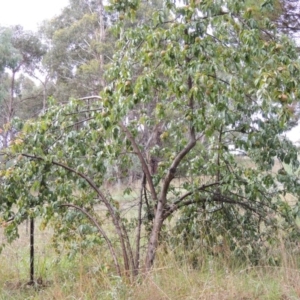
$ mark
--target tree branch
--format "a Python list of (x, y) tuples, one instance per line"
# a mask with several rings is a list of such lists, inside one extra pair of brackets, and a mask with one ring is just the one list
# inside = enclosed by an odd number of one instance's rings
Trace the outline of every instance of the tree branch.
[[(238, 205), (248, 210), (249, 210), (263, 218), (263, 216), (259, 211), (247, 204), (247, 203), (228, 198), (228, 197), (222, 195), (220, 198), (219, 194), (214, 194), (212, 198), (209, 199), (215, 202), (218, 202), (231, 204)], [(193, 199), (177, 204), (178, 205), (174, 204), (169, 208), (169, 210), (164, 212), (163, 218), (164, 220), (177, 210), (183, 207), (201, 202), (206, 201), (208, 201), (206, 197), (199, 200), (200, 199)]]
[(67, 204), (62, 204), (59, 206), (64, 207), (69, 207), (74, 208), (80, 211), (85, 215), (86, 215), (91, 222), (96, 226), (98, 230), (104, 238), (109, 248), (111, 254), (113, 258), (118, 275), (121, 276), (121, 271), (120, 266), (118, 262), (117, 257), (111, 242), (109, 238), (107, 236), (105, 232), (99, 224), (87, 211), (80, 207), (76, 205), (69, 203), (65, 203)]
[[(112, 206), (109, 202), (107, 198), (105, 196), (91, 179), (86, 175), (62, 163), (58, 162), (52, 160), (51, 163), (54, 165), (59, 166), (77, 175), (86, 181), (92, 189), (96, 192), (98, 196), (103, 202), (107, 208), (110, 214), (117, 233), (120, 239), (121, 247), (122, 245), (123, 254), (125, 269), (127, 272), (129, 269), (129, 265), (127, 251), (126, 246), (124, 242), (124, 238), (122, 233), (122, 229), (119, 222), (119, 217)], [(24, 153), (21, 154), (21, 155), (28, 158), (40, 160), (45, 161), (45, 159), (41, 157)]]
[[(175, 176), (176, 171), (178, 166), (182, 160), (190, 151), (196, 144), (196, 138), (195, 129), (193, 125), (190, 125), (189, 132), (189, 141), (185, 148), (182, 149), (177, 155), (173, 161), (164, 180), (161, 193), (161, 199), (164, 203), (166, 201), (166, 197), (170, 183)], [(192, 95), (189, 100), (189, 107), (192, 111), (194, 107), (194, 100)], [(190, 75), (188, 78), (188, 87), (190, 91), (193, 85), (193, 83)]]
[(146, 162), (132, 134), (124, 124), (120, 122), (120, 125), (127, 137), (130, 141), (134, 150), (138, 156), (139, 159), (142, 166), (143, 172), (144, 172), (147, 179), (147, 181), (149, 185), (151, 194), (154, 201), (157, 201), (157, 193), (156, 193), (150, 172)]
[(138, 275), (139, 266), (140, 262), (140, 242), (141, 236), (142, 218), (142, 213), (143, 197), (143, 193), (145, 188), (146, 182), (146, 177), (144, 172), (141, 184), (140, 195), (138, 207), (138, 219), (136, 240), (136, 244), (135, 263), (135, 275)]

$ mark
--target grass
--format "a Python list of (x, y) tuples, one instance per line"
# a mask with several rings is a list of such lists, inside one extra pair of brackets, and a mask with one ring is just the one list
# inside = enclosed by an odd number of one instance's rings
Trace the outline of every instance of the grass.
[(29, 237), (25, 228), (21, 228), (20, 238), (4, 250), (0, 257), (0, 299), (84, 299), (138, 299), (143, 300), (158, 299), (205, 299), (209, 300), (230, 299), (250, 300), (255, 299), (300, 299), (300, 270), (298, 265), (299, 253), (289, 253), (282, 245), (280, 249), (282, 266), (249, 266), (232, 262), (230, 257), (206, 255), (201, 256), (199, 268), (192, 268), (188, 262), (188, 258), (183, 256), (179, 262), (173, 253), (164, 249), (158, 252), (156, 263), (151, 273), (133, 283), (125, 282), (120, 278), (113, 275), (109, 267), (104, 253), (105, 249), (97, 248), (81, 251), (74, 258), (68, 259), (67, 252), (59, 254), (54, 251), (49, 237), (51, 233), (47, 230), (43, 232), (36, 230), (36, 276), (44, 283), (35, 287), (25, 285), (28, 281), (29, 265), (28, 260), (29, 252), (28, 241)]
[[(87, 250), (80, 250), (75, 257), (69, 258), (67, 248), (60, 253), (54, 251), (51, 239), (52, 230), (40, 231), (36, 225), (35, 244), (35, 254), (36, 280), (42, 282), (33, 287), (28, 285), (29, 277), (29, 236), (28, 229), (24, 223), (20, 228), (20, 238), (4, 249), (0, 256), (0, 300), (13, 299), (87, 299), (146, 300), (181, 299), (234, 300), (271, 299), (285, 300), (300, 299), (300, 249), (287, 249), (283, 244), (276, 247), (272, 252), (280, 253), (280, 266), (270, 266), (264, 265), (252, 266), (245, 263), (236, 261), (228, 255), (216, 255), (196, 253), (192, 253), (193, 257), (198, 255), (200, 263), (196, 269), (191, 266), (191, 252), (181, 256), (180, 262), (173, 252), (165, 248), (158, 251), (156, 262), (152, 271), (145, 277), (138, 278), (134, 283), (126, 282), (122, 279), (113, 275), (108, 252), (106, 247), (101, 245)], [(139, 186), (134, 184), (132, 193), (124, 196), (121, 188), (115, 189), (113, 195), (115, 200), (119, 202), (124, 210), (123, 215), (129, 219), (136, 210), (136, 204), (139, 194)], [(4, 238), (0, 228), (0, 241)]]

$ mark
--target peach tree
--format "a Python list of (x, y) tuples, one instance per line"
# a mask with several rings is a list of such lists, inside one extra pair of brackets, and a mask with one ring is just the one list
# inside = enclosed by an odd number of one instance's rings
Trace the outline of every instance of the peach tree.
[[(7, 149), (2, 149), (0, 206), (1, 218), (6, 224), (6, 233), (10, 239), (17, 237), (19, 224), (27, 217), (41, 217), (44, 225), (56, 218), (55, 233), (64, 235), (66, 239), (73, 238), (79, 233), (84, 241), (106, 246), (109, 251), (116, 273), (137, 275), (140, 270), (149, 271), (153, 265), (159, 245), (164, 240), (184, 240), (186, 245), (198, 242), (215, 244), (219, 235), (228, 238), (231, 250), (238, 250), (239, 244), (261, 247), (281, 229), (297, 233), (295, 221), (298, 215), (299, 182), (296, 172), (299, 166), (297, 148), (284, 136), (297, 122), (299, 92), (299, 62), (296, 47), (287, 37), (278, 33), (275, 26), (267, 17), (272, 6), (271, 1), (265, 1), (260, 8), (248, 6), (241, 1), (186, 1), (185, 5), (177, 5), (175, 1), (165, 0), (163, 9), (157, 9), (149, 20), (137, 22), (134, 27), (123, 26), (125, 22), (133, 22), (139, 3), (135, 0), (112, 1), (110, 8), (119, 13), (120, 21), (115, 29), (119, 40), (110, 66), (107, 71), (107, 86), (96, 96), (70, 100), (66, 105), (55, 105), (54, 100), (47, 111), (37, 119), (23, 123), (17, 120), (8, 126), (18, 127), (18, 134)], [(117, 178), (121, 180), (125, 195), (132, 194), (128, 179), (133, 173), (140, 187), (135, 199), (128, 203), (115, 196), (111, 188), (107, 188), (109, 182), (115, 183)], [(132, 205), (132, 216), (129, 220), (122, 212)], [(287, 194), (295, 196), (293, 205), (284, 199)], [(279, 172), (273, 170), (275, 164), (283, 165)], [(292, 172), (285, 172), (284, 164), (289, 164)], [(242, 158), (237, 156), (237, 152), (243, 153)], [(175, 215), (177, 221), (169, 221)]]

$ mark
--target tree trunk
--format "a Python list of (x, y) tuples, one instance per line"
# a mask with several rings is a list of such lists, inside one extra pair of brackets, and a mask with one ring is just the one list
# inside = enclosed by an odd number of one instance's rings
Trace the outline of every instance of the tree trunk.
[[(103, 1), (101, 0), (99, 0), (99, 11), (100, 9), (99, 18), (99, 40), (101, 44), (102, 45), (105, 41), (105, 35), (104, 16), (104, 8)], [(102, 73), (101, 76), (100, 81), (102, 88), (105, 86), (105, 82), (103, 74), (104, 72), (104, 57), (102, 53), (101, 52), (99, 57), (100, 63), (100, 69)]]
[(163, 201), (160, 200), (158, 203), (157, 210), (156, 208), (155, 216), (153, 221), (153, 225), (148, 244), (145, 266), (146, 271), (148, 271), (152, 268), (154, 261), (158, 245), (159, 240), (159, 236), (162, 228), (163, 222)]

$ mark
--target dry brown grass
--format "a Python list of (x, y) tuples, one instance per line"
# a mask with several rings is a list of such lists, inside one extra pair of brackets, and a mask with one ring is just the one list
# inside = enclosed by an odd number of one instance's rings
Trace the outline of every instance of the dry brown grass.
[(113, 276), (109, 267), (105, 265), (105, 255), (96, 249), (80, 253), (72, 260), (68, 260), (65, 254), (56, 254), (51, 247), (50, 231), (41, 232), (37, 229), (36, 259), (37, 277), (41, 277), (47, 285), (32, 287), (27, 286), (29, 268), (28, 259), (28, 234), (24, 225), (21, 229), (21, 238), (6, 248), (0, 257), (0, 299), (96, 299), (132, 299), (145, 300), (174, 299), (233, 300), (272, 299), (276, 300), (291, 299), (300, 299), (300, 271), (298, 267), (299, 252), (289, 252), (282, 244), (278, 250), (281, 254), (281, 266), (276, 267), (264, 266), (257, 266), (231, 267), (235, 264), (230, 261), (230, 257), (205, 256), (200, 259), (204, 263), (197, 269), (192, 268), (187, 262), (188, 258), (177, 261), (173, 252), (160, 251), (157, 257), (156, 264), (151, 273), (138, 279), (134, 283), (124, 282), (119, 278)]
[[(43, 283), (34, 287), (26, 285), (29, 279), (29, 233), (25, 223), (20, 228), (20, 238), (10, 245), (6, 247), (0, 255), (0, 299), (46, 299), (104, 299), (135, 299), (139, 300), (179, 299), (190, 300), (194, 299), (213, 300), (240, 300), (265, 299), (292, 300), (300, 299), (300, 270), (299, 266), (300, 256), (300, 249), (286, 249), (283, 243), (271, 251), (280, 253), (281, 266), (242, 266), (231, 261), (230, 254), (219, 256), (205, 255), (200, 259), (204, 263), (197, 269), (192, 268), (188, 257), (177, 260), (173, 252), (159, 251), (155, 265), (151, 273), (137, 279), (134, 283), (124, 282), (121, 278), (113, 276), (106, 254), (107, 248), (99, 246), (91, 250), (79, 252), (75, 258), (69, 260), (66, 253), (57, 254), (52, 248), (51, 239), (51, 230), (40, 231), (36, 225), (35, 261), (36, 269), (36, 278), (41, 278)], [(132, 194), (124, 198), (121, 186), (119, 191), (114, 191), (114, 195), (124, 209), (124, 215), (129, 216), (134, 210), (126, 210), (137, 202), (139, 185), (135, 185)], [(4, 240), (3, 231), (0, 227), (0, 241)], [(287, 199), (290, 203), (293, 199)]]

